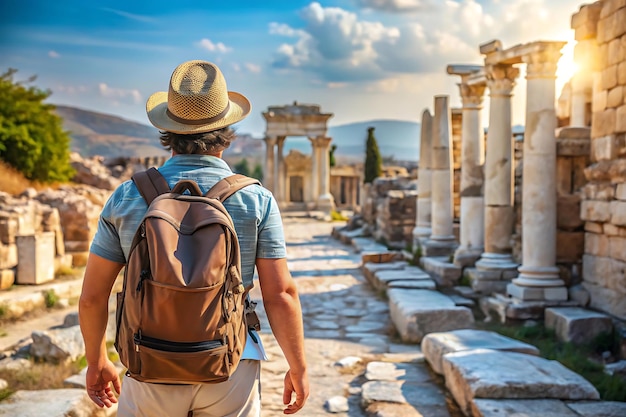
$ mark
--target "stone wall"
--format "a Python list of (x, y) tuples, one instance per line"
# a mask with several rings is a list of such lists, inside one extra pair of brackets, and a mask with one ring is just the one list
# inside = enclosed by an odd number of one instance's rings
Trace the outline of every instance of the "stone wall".
[(573, 16), (572, 25), (576, 32), (576, 39), (581, 40), (595, 39), (597, 47), (597, 67), (594, 74), (592, 102), (591, 151), (591, 165), (584, 171), (588, 183), (583, 189), (581, 207), (581, 217), (585, 222), (585, 240), (582, 277), (584, 286), (590, 295), (590, 305), (626, 320), (626, 103), (624, 99), (626, 91), (626, 2), (622, 0), (605, 0), (581, 8), (580, 12)]
[(375, 179), (373, 183), (364, 185), (363, 190), (362, 215), (375, 239), (389, 245), (403, 249), (412, 241), (412, 233), (415, 226), (416, 215), (417, 181), (407, 175), (390, 177), (382, 177)]

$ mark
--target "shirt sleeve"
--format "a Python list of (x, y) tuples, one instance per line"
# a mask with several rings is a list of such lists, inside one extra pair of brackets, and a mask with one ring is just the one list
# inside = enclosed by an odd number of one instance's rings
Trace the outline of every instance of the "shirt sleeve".
[(114, 225), (113, 214), (120, 188), (117, 189), (111, 196), (105, 204), (100, 216), (96, 233), (90, 248), (90, 252), (113, 262), (125, 264), (126, 260), (121, 246), (118, 232)]
[(261, 220), (258, 231), (257, 254), (257, 258), (269, 258), (273, 259), (286, 257), (286, 249), (284, 233), (282, 221), (279, 209), (274, 196), (269, 196), (266, 206), (265, 214)]

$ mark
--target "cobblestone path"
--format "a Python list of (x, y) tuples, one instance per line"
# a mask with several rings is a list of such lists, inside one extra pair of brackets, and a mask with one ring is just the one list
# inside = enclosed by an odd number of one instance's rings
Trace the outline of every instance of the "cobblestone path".
[[(387, 302), (368, 285), (359, 268), (361, 257), (350, 248), (331, 238), (332, 224), (301, 217), (290, 217), (286, 216), (284, 220), (290, 270), (296, 280), (303, 308), (307, 356), (311, 386), (311, 395), (306, 406), (298, 415), (311, 417), (332, 415), (325, 407), (326, 401), (333, 397), (344, 397), (348, 399), (348, 410), (333, 415), (356, 417), (367, 415), (361, 406), (361, 386), (367, 381), (363, 375), (365, 364), (372, 361), (395, 362), (409, 362), (421, 374), (427, 391), (435, 390), (438, 404), (430, 404), (428, 413), (411, 412), (407, 414), (407, 409), (401, 408), (394, 412), (381, 412), (378, 416), (449, 416), (446, 406), (446, 400), (433, 382), (417, 345), (405, 345), (395, 342), (393, 327), (389, 319)], [(262, 363), (262, 416), (267, 417), (281, 415), (283, 410), (282, 399), (283, 378), (287, 365), (276, 342), (269, 332), (269, 328), (261, 304), (259, 304), (264, 330), (262, 338), (270, 360)], [(348, 357), (360, 357), (362, 362), (354, 366), (340, 367), (337, 362)], [(258, 285), (253, 292), (253, 298), (261, 298)]]

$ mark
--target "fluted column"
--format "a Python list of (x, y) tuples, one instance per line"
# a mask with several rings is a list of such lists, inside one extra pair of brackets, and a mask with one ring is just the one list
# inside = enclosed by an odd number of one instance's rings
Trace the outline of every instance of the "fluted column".
[(432, 134), (432, 114), (426, 109), (422, 114), (420, 140), (420, 148), (418, 174), (418, 196), (416, 206), (416, 226), (413, 231), (413, 248), (417, 249), (423, 240), (428, 239), (431, 233), (431, 207), (432, 203), (431, 196), (431, 168)]
[(479, 269), (513, 269), (517, 267), (512, 258), (511, 238), (514, 224), (513, 193), (514, 169), (514, 157), (512, 145), (511, 104), (511, 97), (516, 78), (519, 74), (519, 70), (511, 65), (505, 64), (485, 66), (485, 72), (489, 89), (490, 105), (489, 124), (487, 137), (484, 190), (485, 210), (485, 251), (475, 266)]
[(461, 162), (460, 199), (460, 246), (455, 253), (454, 262), (460, 266), (473, 265), (478, 260), (484, 249), (484, 209), (483, 186), (484, 177), (483, 172), (485, 157), (484, 136), (481, 113), (484, 93), (487, 84), (469, 85), (465, 76), (459, 85), (462, 99), (462, 139)]
[(452, 159), (451, 113), (448, 96), (441, 95), (435, 97), (434, 105), (435, 109), (433, 128), (433, 138), (431, 158), (432, 186), (431, 192), (432, 200), (431, 212), (432, 218), (431, 226), (432, 230), (428, 245), (444, 244), (446, 246), (454, 242), (453, 221), (453, 184)]
[(277, 139), (277, 158), (275, 182), (275, 189), (274, 193), (277, 200), (279, 204), (285, 202), (285, 166), (283, 150), (285, 140), (285, 136), (279, 136)]
[(264, 139), (266, 146), (266, 154), (264, 168), (265, 168), (263, 184), (269, 190), (274, 192), (275, 165), (275, 146), (277, 141), (276, 137), (265, 137)]
[(555, 134), (556, 124), (555, 91), (556, 67), (564, 42), (542, 42), (538, 51), (522, 57), (527, 64), (527, 93), (525, 133), (524, 141), (522, 228), (523, 261), (519, 269), (520, 276), (507, 286), (507, 292), (516, 298), (524, 300), (567, 300), (567, 290), (559, 276), (559, 270), (556, 265), (556, 141)]
[(327, 211), (329, 212), (335, 208), (334, 199), (330, 192), (330, 160), (329, 156), (330, 144), (333, 138), (327, 137), (319, 137), (315, 140), (318, 142), (319, 162), (319, 190), (320, 194), (317, 201), (317, 206), (319, 210)]

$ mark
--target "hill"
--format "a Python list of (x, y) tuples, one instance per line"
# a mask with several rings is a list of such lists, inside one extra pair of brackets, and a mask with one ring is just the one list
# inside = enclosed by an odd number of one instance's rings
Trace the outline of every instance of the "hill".
[(71, 150), (79, 153), (83, 156), (90, 156), (99, 155), (107, 157), (129, 156), (150, 156), (167, 155), (167, 152), (162, 149), (158, 140), (159, 132), (154, 127), (131, 121), (115, 116), (67, 106), (56, 105), (56, 113), (64, 120), (63, 125), (65, 130), (69, 131), (72, 139), (71, 144)]
[[(139, 157), (167, 155), (166, 151), (161, 148), (158, 139), (159, 134), (156, 128), (115, 116), (67, 106), (57, 105), (56, 113), (64, 120), (63, 125), (72, 137), (71, 149), (86, 157), (97, 155), (107, 157), (130, 156)], [(415, 122), (394, 120), (374, 120), (328, 127), (328, 136), (333, 137), (333, 143), (337, 145), (336, 156), (339, 160), (354, 162), (363, 162), (368, 127), (373, 126), (379, 147), (383, 156), (405, 161), (417, 161), (419, 154), (419, 146), (420, 124)], [(225, 153), (225, 159), (236, 160), (244, 157), (259, 163), (264, 159), (265, 145), (263, 141), (244, 133), (239, 133), (238, 138)], [(293, 148), (309, 154), (311, 149), (309, 141), (305, 138), (290, 138), (286, 141), (285, 154)]]

